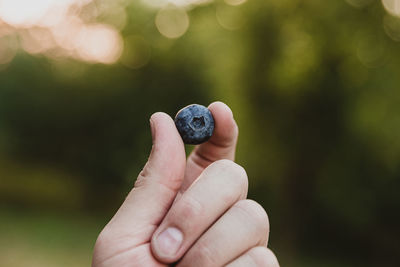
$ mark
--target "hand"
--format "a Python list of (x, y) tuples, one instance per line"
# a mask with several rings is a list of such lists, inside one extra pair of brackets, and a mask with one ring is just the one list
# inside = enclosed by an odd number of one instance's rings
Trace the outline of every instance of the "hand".
[(152, 152), (143, 170), (139, 175), (134, 187), (116, 214), (100, 234), (95, 245), (92, 267), (112, 266), (167, 266), (174, 263), (178, 266), (273, 266), (279, 266), (276, 257), (266, 246), (269, 232), (269, 224), (267, 215), (262, 207), (254, 201), (246, 200), (248, 181), (244, 169), (233, 162), (238, 134), (238, 128), (228, 107), (219, 101), (209, 106), (215, 120), (215, 132), (209, 141), (196, 147), (186, 162), (184, 145), (171, 118), (163, 113), (154, 113), (150, 120), (153, 140)]

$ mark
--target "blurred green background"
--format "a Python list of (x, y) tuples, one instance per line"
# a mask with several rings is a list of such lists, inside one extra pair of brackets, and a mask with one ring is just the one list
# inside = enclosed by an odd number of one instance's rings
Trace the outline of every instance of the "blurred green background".
[(269, 214), (271, 226), (270, 246), (278, 257), (282, 266), (397, 266), (400, 253), (400, 193), (400, 15), (400, 0), (342, 0), (332, 1), (310, 0), (150, 0), (134, 1), (88, 0), (52, 1), (0, 0), (0, 266), (10, 267), (31, 266), (90, 266), (92, 250), (97, 235), (119, 207), (145, 162), (152, 146), (148, 122), (151, 113), (162, 110), (173, 116), (181, 107), (193, 103), (208, 104), (216, 99), (225, 102), (232, 108), (240, 129), (237, 162), (246, 168), (250, 181), (249, 197), (261, 203)]

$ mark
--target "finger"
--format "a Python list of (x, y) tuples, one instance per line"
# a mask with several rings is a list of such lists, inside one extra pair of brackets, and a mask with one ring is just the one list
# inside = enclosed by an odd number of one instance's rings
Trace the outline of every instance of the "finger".
[(127, 197), (125, 201), (107, 227), (116, 227), (118, 234), (127, 231), (131, 234), (137, 232), (139, 237), (146, 235), (150, 238), (152, 233), (164, 217), (173, 201), (181, 185), (184, 175), (185, 161), (186, 163), (184, 145), (172, 119), (166, 113), (154, 113), (150, 119), (153, 141), (153, 147), (149, 159), (144, 168), (138, 177), (134, 187)]
[(233, 117), (233, 114), (230, 108), (225, 104), (221, 102), (214, 102), (208, 107), (214, 117), (215, 125), (214, 133), (213, 134), (209, 141), (196, 147), (188, 158), (184, 181), (181, 188), (180, 192), (184, 192), (202, 172), (206, 167), (215, 161), (222, 159), (234, 160), (237, 140), (238, 136), (238, 127)]
[(279, 267), (279, 264), (277, 259), (275, 255), (271, 250), (266, 247), (262, 246), (258, 246), (251, 249), (227, 265), (225, 266), (228, 267)]
[(235, 203), (239, 200), (245, 198), (247, 194), (248, 183), (247, 176), (243, 168), (231, 161), (225, 160), (220, 160), (209, 166), (201, 175), (194, 185), (187, 190), (177, 202), (175, 202), (159, 227), (155, 232), (152, 239), (152, 250), (155, 257), (161, 261), (167, 263), (171, 263), (181, 258), (191, 245), (227, 210)]
[(199, 239), (189, 250), (178, 265), (179, 267), (186, 266), (223, 266), (241, 255), (246, 251), (255, 246), (263, 245), (268, 237), (269, 227), (268, 216), (262, 207), (254, 201), (248, 200), (241, 200), (230, 209), (206, 232)]
[[(167, 267), (166, 265), (159, 262), (152, 256), (149, 242), (139, 246), (119, 253), (113, 254), (110, 256), (108, 252), (107, 253), (102, 253), (95, 249), (93, 258), (92, 267), (114, 267), (135, 266), (139, 267), (140, 266), (163, 267)], [(98, 257), (103, 257), (105, 256), (102, 254), (106, 254), (108, 257), (100, 261)], [(109, 250), (114, 248), (108, 247)]]

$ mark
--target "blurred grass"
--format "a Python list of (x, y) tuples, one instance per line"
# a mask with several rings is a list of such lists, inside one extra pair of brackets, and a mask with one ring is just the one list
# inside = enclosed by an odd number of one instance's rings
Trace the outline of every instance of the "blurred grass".
[(97, 236), (100, 231), (104, 226), (106, 220), (103, 218), (98, 218), (82, 214), (75, 214), (68, 212), (30, 211), (6, 207), (0, 207), (0, 266), (5, 267), (51, 267), (55, 266), (64, 267), (68, 266), (73, 267), (86, 266), (90, 266), (93, 247)]
[[(103, 227), (106, 220), (103, 218), (80, 214), (62, 213), (19, 210), (14, 208), (0, 207), (0, 266), (15, 267), (50, 267), (57, 266), (61, 267), (68, 266), (73, 267), (90, 266), (93, 247), (97, 236)], [(330, 261), (329, 264), (325, 259), (307, 258), (302, 259), (291, 259), (290, 262), (296, 262), (295, 266), (303, 267), (316, 267), (320, 266), (333, 267), (359, 266), (352, 263)]]
[[(0, 267), (7, 267), (77, 267), (90, 266), (91, 262), (93, 247), (98, 234), (106, 223), (107, 218), (67, 212), (32, 211), (2, 206), (0, 209)], [(277, 255), (281, 262), (282, 266), (313, 267), (345, 267), (364, 266), (360, 263), (352, 262), (348, 259), (339, 260), (335, 259), (322, 258), (318, 256), (303, 258), (282, 258), (278, 251)]]
[(24, 161), (20, 162), (10, 160), (0, 156), (0, 177), (2, 177), (2, 181), (0, 184), (0, 200), (24, 205), (45, 207), (78, 209), (84, 199), (84, 193), (82, 189), (82, 184), (78, 176), (57, 168), (49, 166), (29, 163)]

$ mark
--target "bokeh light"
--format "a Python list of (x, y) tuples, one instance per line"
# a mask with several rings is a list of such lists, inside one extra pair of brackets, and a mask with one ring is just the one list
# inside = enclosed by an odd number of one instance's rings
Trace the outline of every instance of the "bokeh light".
[[(131, 42), (123, 40), (121, 33), (128, 23), (127, 6), (133, 3), (127, 0), (39, 0), (35, 1), (25, 0), (0, 0), (0, 37), (11, 35), (18, 36), (19, 41), (14, 44), (13, 53), (9, 52), (5, 55), (8, 48), (2, 47), (2, 62), (8, 62), (14, 58), (15, 52), (19, 49), (32, 55), (43, 55), (52, 59), (72, 59), (92, 63), (112, 64), (117, 62), (123, 53), (124, 45)], [(171, 39), (175, 39), (184, 35), (189, 28), (190, 22), (188, 11), (196, 6), (210, 3), (214, 0), (141, 0), (142, 4), (157, 9), (154, 23), (160, 34)], [(137, 68), (146, 64), (149, 59), (149, 49), (141, 43), (131, 48), (125, 46), (128, 51), (124, 54), (129, 58), (123, 60), (123, 64), (131, 68)], [(228, 29), (236, 29), (241, 22), (232, 20), (226, 10), (222, 10), (218, 14), (221, 25)], [(229, 5), (238, 5), (244, 3), (244, 0), (227, 0)], [(144, 54), (139, 56), (138, 50), (142, 50)]]
[(245, 18), (242, 13), (240, 8), (234, 6), (220, 5), (216, 7), (216, 15), (218, 23), (225, 29), (230, 30), (235, 30), (240, 29), (243, 25), (245, 21)]
[[(126, 25), (125, 1), (113, 1), (73, 0), (40, 0), (36, 1), (22, 0), (0, 0), (0, 35), (17, 34), (21, 40), (18, 46), (26, 52), (32, 54), (43, 54), (52, 58), (69, 58), (94, 63), (112, 64), (118, 60), (123, 48), (123, 42), (119, 31)], [(95, 22), (97, 19), (105, 21), (101, 23)]]
[(34, 26), (48, 26), (55, 25), (62, 20), (71, 15), (73, 9), (76, 12), (80, 10), (94, 0), (39, 0), (35, 1), (23, 0), (0, 0), (0, 19), (9, 24), (15, 27), (24, 28), (28, 28)]
[(206, 4), (211, 2), (214, 0), (142, 0), (144, 3), (150, 6), (157, 7), (163, 7), (171, 5), (182, 7), (193, 7), (191, 6)]
[(390, 15), (386, 15), (383, 20), (384, 29), (386, 33), (391, 39), (395, 41), (400, 42), (400, 18), (391, 16)]
[(9, 37), (5, 38), (0, 38), (0, 70), (13, 59), (16, 53), (15, 48), (14, 50), (13, 46), (16, 41), (14, 37), (12, 36)]
[(125, 38), (124, 52), (121, 60), (124, 65), (128, 67), (133, 69), (137, 69), (142, 67), (146, 65), (149, 61), (151, 57), (151, 49), (150, 45), (142, 36), (132, 35)]
[(378, 67), (382, 66), (385, 62), (386, 58), (386, 44), (384, 40), (383, 36), (375, 34), (361, 32), (358, 34), (356, 34), (356, 46), (357, 56), (360, 61), (367, 67)]
[(188, 30), (189, 26), (189, 17), (187, 13), (184, 9), (180, 8), (171, 7), (167, 7), (159, 10), (156, 17), (155, 21), (157, 28), (162, 35), (168, 38), (178, 38), (182, 36)]
[(109, 64), (116, 62), (121, 54), (123, 46), (122, 45), (122, 39), (119, 34), (116, 30), (106, 25), (99, 24), (97, 25), (89, 25), (81, 28), (75, 40), (76, 50), (79, 54), (81, 58), (87, 61), (94, 62), (98, 62), (102, 63)]
[(28, 27), (39, 24), (41, 20), (51, 8), (55, 1), (49, 0), (40, 0), (36, 1), (22, 0), (0, 0), (0, 16), (4, 22), (17, 27)]
[(400, 0), (382, 0), (383, 5), (387, 11), (391, 14), (395, 16), (400, 16)]
[(57, 45), (52, 34), (50, 30), (45, 28), (34, 27), (26, 30), (20, 31), (20, 39), (22, 48), (27, 52), (31, 54), (36, 54), (43, 53), (52, 49)]
[(248, 0), (225, 0), (225, 2), (229, 5), (234, 5), (232, 6), (240, 5), (246, 2)]

